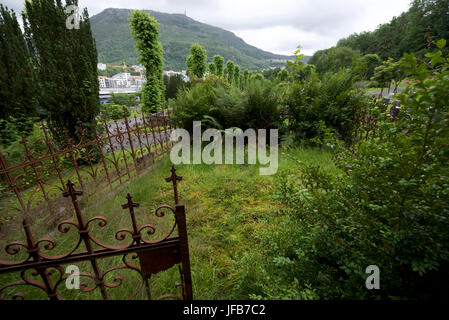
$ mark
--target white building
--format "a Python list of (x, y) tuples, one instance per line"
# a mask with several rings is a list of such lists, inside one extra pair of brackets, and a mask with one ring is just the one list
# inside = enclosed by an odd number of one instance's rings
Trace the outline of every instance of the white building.
[(133, 65), (132, 67), (136, 72), (140, 72), (141, 73), (145, 71), (145, 67), (138, 65)]
[(110, 82), (108, 77), (104, 76), (100, 76), (98, 77), (99, 79), (99, 87), (102, 88), (109, 88), (110, 86)]
[(132, 78), (130, 73), (119, 73), (114, 75), (110, 78), (111, 86), (112, 87), (123, 88), (130, 87), (132, 82)]
[(176, 75), (181, 75), (183, 79), (185, 82), (189, 81), (189, 77), (187, 75), (185, 70), (183, 70), (180, 72), (178, 72), (170, 70), (171, 71), (163, 71), (163, 75), (166, 75), (170, 77)]
[(106, 64), (100, 63), (97, 64), (97, 69), (100, 70), (106, 70), (107, 67)]
[(100, 89), (120, 89), (129, 88), (138, 90), (143, 84), (147, 80), (142, 76), (133, 76), (129, 73), (119, 73), (109, 78), (104, 76), (98, 76), (99, 81), (99, 85)]

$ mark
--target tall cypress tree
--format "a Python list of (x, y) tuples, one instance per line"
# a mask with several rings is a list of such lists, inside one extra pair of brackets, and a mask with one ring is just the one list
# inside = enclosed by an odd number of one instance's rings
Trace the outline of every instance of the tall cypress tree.
[[(63, 131), (67, 129), (68, 135), (77, 141), (79, 137), (75, 134), (78, 127), (77, 120), (81, 120), (85, 128), (90, 128), (95, 122), (95, 117), (99, 112), (99, 87), (97, 69), (97, 55), (95, 43), (91, 33), (89, 18), (86, 8), (80, 16), (79, 28), (68, 29), (66, 24), (69, 14), (65, 10), (61, 0), (30, 0), (25, 3), (25, 10), (23, 14), (25, 34), (34, 59), (38, 74), (40, 106), (47, 111), (47, 115), (50, 128), (56, 139), (61, 142), (65, 140)], [(66, 5), (78, 5), (78, 0), (67, 0)]]
[(36, 114), (36, 109), (37, 103), (34, 72), (29, 51), (15, 14), (12, 10), (10, 11), (0, 4), (0, 142), (3, 144), (10, 142), (18, 135), (26, 134), (32, 130), (33, 122), (33, 118)]
[(163, 108), (165, 101), (164, 96), (163, 67), (163, 51), (162, 46), (158, 40), (159, 32), (158, 22), (152, 17), (144, 11), (135, 10), (130, 18), (130, 23), (131, 31), (134, 37), (136, 47), (139, 53), (139, 62), (145, 66), (146, 70), (146, 82), (142, 90), (143, 111), (157, 111)]
[(216, 75), (220, 77), (224, 76), (223, 75), (224, 69), (224, 59), (222, 56), (218, 55), (214, 55), (213, 60), (214, 63), (216, 67)]
[(234, 67), (235, 65), (233, 61), (228, 60), (226, 65), (226, 69), (227, 79), (230, 84), (232, 84), (234, 80)]
[(239, 86), (240, 74), (240, 66), (236, 64), (235, 63), (234, 70), (234, 82), (233, 80), (234, 84), (238, 87)]

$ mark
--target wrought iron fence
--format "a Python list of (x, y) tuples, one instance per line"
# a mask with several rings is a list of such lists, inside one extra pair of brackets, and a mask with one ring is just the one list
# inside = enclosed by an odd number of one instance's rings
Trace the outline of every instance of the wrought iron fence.
[(61, 196), (61, 191), (65, 188), (64, 181), (71, 180), (83, 190), (86, 199), (93, 193), (97, 193), (102, 190), (110, 190), (140, 173), (151, 166), (159, 156), (172, 146), (169, 137), (171, 130), (169, 110), (153, 114), (142, 114), (129, 118), (124, 113), (124, 119), (109, 122), (104, 119), (90, 129), (94, 136), (85, 134), (88, 128), (78, 121), (77, 142), (65, 135), (65, 146), (61, 147), (49, 132), (45, 122), (40, 126), (38, 138), (30, 142), (28, 137), (21, 140), (22, 150), (15, 155), (0, 152), (0, 202), (0, 231), (4, 222), (16, 218), (20, 221), (26, 214), (31, 221), (37, 218), (46, 219), (50, 227), (54, 227), (61, 219), (70, 207), (66, 199)]
[[(26, 237), (26, 241), (14, 241), (5, 246), (5, 251), (12, 256), (26, 250), (23, 258), (15, 261), (0, 260), (0, 276), (14, 272), (20, 272), (20, 280), (16, 280), (0, 285), (0, 300), (8, 297), (24, 299), (26, 295), (23, 291), (17, 292), (12, 289), (22, 286), (37, 288), (46, 294), (49, 299), (62, 299), (60, 292), (61, 284), (66, 283), (70, 276), (65, 274), (63, 265), (84, 261), (88, 261), (91, 266), (92, 272), (81, 272), (79, 276), (93, 280), (91, 286), (86, 282), (81, 283), (79, 292), (91, 292), (96, 290), (100, 292), (103, 299), (109, 299), (109, 289), (120, 287), (124, 278), (120, 276), (114, 276), (111, 281), (107, 279), (109, 275), (118, 270), (125, 270), (136, 272), (140, 279), (140, 285), (128, 298), (135, 298), (139, 292), (145, 291), (148, 299), (153, 298), (149, 281), (151, 276), (179, 264), (180, 280), (178, 286), (182, 288), (182, 298), (189, 300), (193, 298), (185, 213), (185, 206), (178, 204), (177, 182), (183, 178), (176, 175), (176, 169), (172, 167), (171, 176), (165, 180), (173, 183), (175, 206), (165, 205), (158, 206), (155, 212), (156, 217), (163, 218), (167, 212), (174, 215), (174, 224), (157, 239), (144, 239), (144, 230), (151, 237), (156, 234), (156, 226), (152, 224), (139, 225), (136, 220), (135, 211), (140, 205), (132, 200), (132, 196), (128, 194), (122, 208), (128, 211), (130, 216), (131, 228), (118, 229), (115, 234), (115, 239), (120, 242), (126, 240), (128, 234), (131, 238), (127, 244), (115, 246), (99, 241), (92, 233), (91, 228), (95, 221), (101, 229), (109, 223), (105, 216), (96, 216), (86, 220), (82, 212), (79, 202), (79, 198), (84, 192), (75, 189), (74, 184), (69, 180), (62, 195), (70, 200), (76, 216), (75, 220), (64, 220), (58, 224), (57, 229), (64, 236), (73, 227), (77, 230), (78, 236), (70, 251), (62, 254), (50, 255), (57, 246), (55, 240), (49, 237), (43, 237), (36, 241), (33, 236), (28, 218), (23, 219), (23, 227)], [(122, 264), (110, 266), (103, 272), (97, 262), (114, 256), (122, 256)], [(173, 293), (160, 295), (155, 299), (180, 299), (179, 295)], [(131, 260), (139, 261), (134, 264)], [(84, 244), (84, 250), (80, 249)], [(176, 230), (178, 234), (174, 236)]]

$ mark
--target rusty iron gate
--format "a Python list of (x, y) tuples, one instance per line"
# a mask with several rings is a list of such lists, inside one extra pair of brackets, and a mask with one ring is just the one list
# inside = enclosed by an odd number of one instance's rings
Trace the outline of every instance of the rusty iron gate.
[[(119, 241), (127, 240), (126, 233), (131, 237), (128, 244), (117, 246), (108, 245), (98, 240), (91, 232), (90, 225), (95, 222), (101, 227), (105, 227), (108, 222), (104, 216), (96, 216), (86, 221), (78, 201), (83, 192), (76, 190), (74, 184), (69, 180), (63, 195), (71, 200), (76, 219), (63, 221), (59, 223), (57, 228), (60, 233), (65, 234), (73, 227), (77, 230), (78, 236), (77, 244), (68, 253), (57, 255), (51, 255), (47, 253), (56, 247), (56, 243), (51, 237), (43, 237), (36, 241), (33, 236), (27, 217), (23, 221), (23, 227), (26, 237), (26, 241), (14, 241), (5, 246), (5, 250), (10, 255), (14, 255), (25, 249), (25, 258), (17, 261), (8, 261), (0, 260), (0, 275), (16, 272), (20, 272), (20, 280), (14, 281), (4, 284), (0, 284), (0, 299), (6, 299), (5, 291), (9, 291), (9, 296), (14, 299), (26, 299), (25, 293), (12, 290), (19, 286), (32, 286), (40, 289), (51, 299), (62, 299), (58, 287), (72, 276), (67, 275), (62, 265), (85, 261), (91, 264), (92, 273), (80, 272), (80, 277), (90, 278), (94, 283), (90, 288), (85, 281), (80, 287), (80, 292), (91, 292), (95, 290), (99, 290), (103, 299), (109, 299), (107, 289), (119, 287), (123, 279), (119, 276), (115, 276), (111, 282), (106, 279), (108, 274), (114, 271), (124, 269), (136, 272), (141, 280), (140, 285), (128, 298), (132, 299), (136, 297), (137, 293), (145, 291), (148, 299), (153, 299), (149, 282), (151, 276), (178, 265), (180, 274), (180, 282), (175, 285), (182, 288), (182, 298), (186, 300), (193, 299), (186, 225), (185, 206), (178, 203), (177, 183), (183, 178), (176, 174), (176, 169), (172, 167), (171, 176), (165, 179), (173, 184), (174, 198), (175, 207), (168, 205), (159, 205), (155, 211), (155, 216), (161, 218), (165, 216), (167, 212), (174, 215), (174, 223), (166, 234), (156, 240), (144, 240), (143, 235), (143, 230), (150, 236), (155, 234), (156, 228), (153, 224), (137, 225), (135, 211), (140, 205), (132, 200), (132, 196), (128, 194), (122, 208), (129, 212), (131, 228), (122, 228), (115, 232), (115, 239)], [(98, 260), (115, 256), (122, 256), (122, 263), (108, 268), (103, 272), (98, 264)], [(164, 294), (154, 299), (182, 299), (177, 294)], [(138, 264), (129, 261), (136, 260)], [(84, 250), (80, 249), (84, 245)]]
[(6, 217), (10, 220), (18, 217), (17, 225), (19, 226), (23, 216), (29, 213), (33, 220), (46, 214), (45, 219), (52, 219), (52, 227), (63, 218), (70, 205), (60, 194), (65, 188), (65, 181), (72, 180), (84, 193), (84, 197), (79, 201), (85, 201), (92, 195), (102, 191), (113, 190), (118, 186), (151, 168), (157, 158), (169, 150), (172, 144), (169, 138), (172, 129), (169, 109), (157, 113), (136, 115), (128, 118), (125, 110), (123, 120), (114, 120), (109, 122), (104, 118), (88, 127), (79, 120), (76, 133), (77, 141), (65, 134), (63, 145), (55, 139), (44, 122), (35, 131), (35, 137), (21, 137), (19, 154), (9, 154), (4, 150), (0, 150), (0, 200), (2, 204), (0, 208), (0, 230)]

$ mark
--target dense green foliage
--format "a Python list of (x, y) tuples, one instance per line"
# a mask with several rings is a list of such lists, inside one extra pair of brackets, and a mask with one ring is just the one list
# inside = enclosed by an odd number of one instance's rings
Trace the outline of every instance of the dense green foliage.
[[(449, 82), (449, 59), (439, 51), (426, 56), (431, 59), (427, 64), (418, 61), (413, 54), (404, 56), (402, 63), (416, 82), (400, 96), (402, 107), (397, 121), (391, 121), (381, 109), (372, 108), (368, 111), (379, 121), (379, 125), (368, 135), (351, 149), (337, 147), (335, 162), (343, 172), (338, 174), (332, 173), (316, 165), (300, 165), (301, 171), (294, 169), (286, 170), (281, 176), (274, 198), (282, 200), (286, 207), (282, 212), (285, 218), (275, 233), (267, 233), (261, 248), (268, 247), (264, 254), (273, 256), (271, 263), (260, 268), (256, 273), (269, 276), (276, 285), (263, 288), (263, 297), (273, 298), (370, 299), (448, 299), (446, 284), (449, 278), (449, 155), (447, 146), (449, 134), (449, 101), (447, 93)], [(381, 285), (380, 290), (367, 290), (364, 285), (367, 275), (364, 270), (370, 265), (377, 265), (380, 269)], [(439, 41), (439, 48), (443, 48), (445, 41)], [(328, 145), (334, 144), (330, 139)]]
[(33, 116), (37, 115), (37, 95), (35, 71), (31, 60), (31, 56), (14, 12), (8, 10), (0, 4), (0, 109), (0, 144), (8, 144), (18, 138), (18, 135), (25, 135), (31, 132), (33, 128)]
[(139, 53), (139, 61), (145, 68), (146, 81), (142, 89), (142, 110), (153, 112), (162, 109), (165, 104), (164, 94), (163, 71), (163, 52), (162, 47), (158, 39), (159, 33), (159, 29), (158, 22), (146, 12), (135, 10), (130, 18), (130, 25), (137, 49)]
[(212, 76), (188, 89), (182, 91), (178, 94), (177, 98), (171, 101), (170, 105), (173, 109), (173, 120), (181, 127), (191, 130), (193, 121), (204, 121), (204, 127), (209, 126), (213, 128), (224, 129), (226, 128), (237, 127), (244, 129), (249, 128), (274, 128), (279, 119), (279, 111), (278, 104), (279, 98), (276, 86), (270, 82), (252, 81), (246, 90), (242, 91), (236, 86), (232, 86), (227, 82), (219, 78)]
[(215, 75), (219, 76), (223, 76), (224, 72), (224, 59), (223, 57), (219, 55), (215, 55), (213, 58), (213, 63), (214, 63), (216, 68), (216, 72)]
[(354, 115), (361, 107), (367, 103), (367, 99), (360, 93), (355, 91), (353, 87), (353, 76), (349, 70), (342, 70), (335, 74), (327, 74), (321, 79), (314, 73), (306, 79), (293, 84), (286, 100), (286, 118), (289, 133), (294, 136), (295, 140), (306, 140), (318, 137), (322, 135), (322, 124), (332, 129), (338, 134), (339, 138), (349, 143), (351, 140), (354, 127)]
[(107, 120), (116, 120), (123, 119), (126, 114), (127, 117), (131, 115), (131, 113), (128, 107), (126, 106), (112, 103), (110, 104), (105, 104), (101, 106), (101, 113), (106, 119)]
[(136, 105), (136, 96), (135, 94), (119, 93), (111, 93), (111, 100), (112, 104), (116, 104), (129, 107)]
[(227, 78), (227, 81), (232, 84), (234, 81), (234, 69), (235, 65), (233, 61), (229, 60), (228, 60), (226, 64), (225, 74)]
[(354, 34), (338, 42), (338, 47), (349, 47), (355, 50), (359, 50), (363, 55), (368, 54), (378, 54), (383, 61), (389, 58), (398, 59), (406, 52), (414, 52), (421, 57), (428, 51), (429, 40), (434, 39), (449, 39), (449, 0), (413, 0), (410, 9), (398, 17), (394, 17), (389, 23), (383, 24), (373, 32), (364, 32), (360, 34)]
[(216, 75), (217, 73), (217, 68), (214, 62), (210, 62), (208, 65), (208, 70), (209, 74)]
[(348, 68), (352, 66), (353, 60), (356, 56), (357, 52), (347, 47), (335, 47), (329, 49), (318, 51), (315, 53), (309, 61), (309, 63), (315, 65), (317, 72), (321, 74), (327, 72), (337, 72), (343, 68)]
[(176, 74), (171, 76), (164, 75), (165, 94), (165, 98), (166, 100), (176, 98), (178, 91), (185, 87), (185, 83), (182, 76), (183, 75)]
[[(155, 11), (151, 11), (151, 15), (160, 23), (160, 40), (164, 49), (164, 58), (166, 70), (180, 71), (185, 69), (185, 61), (192, 43), (199, 43), (207, 51), (209, 63), (215, 55), (220, 55), (227, 60), (232, 59), (242, 67), (254, 70), (283, 64), (270, 61), (278, 59), (289, 59), (290, 57), (270, 53), (249, 45), (231, 32), (196, 21), (182, 14), (168, 14)], [(132, 10), (124, 9), (110, 9), (105, 10), (91, 18), (93, 33), (96, 39), (99, 58), (101, 62), (113, 64), (122, 64), (124, 60), (129, 64), (137, 63), (138, 55), (135, 49), (129, 27), (128, 18)]]
[(190, 55), (186, 58), (187, 73), (195, 76), (202, 79), (207, 69), (207, 56), (206, 52), (202, 46), (196, 43), (190, 47)]
[[(87, 128), (91, 128), (99, 111), (99, 87), (97, 69), (97, 54), (95, 48), (95, 43), (92, 37), (87, 9), (82, 12), (78, 29), (67, 29), (66, 24), (68, 14), (64, 12), (65, 8), (61, 1), (47, 0), (34, 0), (25, 2), (26, 9), (23, 14), (25, 35), (29, 48), (33, 48), (33, 60), (36, 70), (39, 92), (38, 96), (40, 108), (44, 109), (51, 130), (56, 138), (63, 142), (65, 138), (65, 129), (70, 137), (76, 140), (77, 121), (81, 120)], [(66, 1), (67, 5), (78, 5), (78, 1)]]

